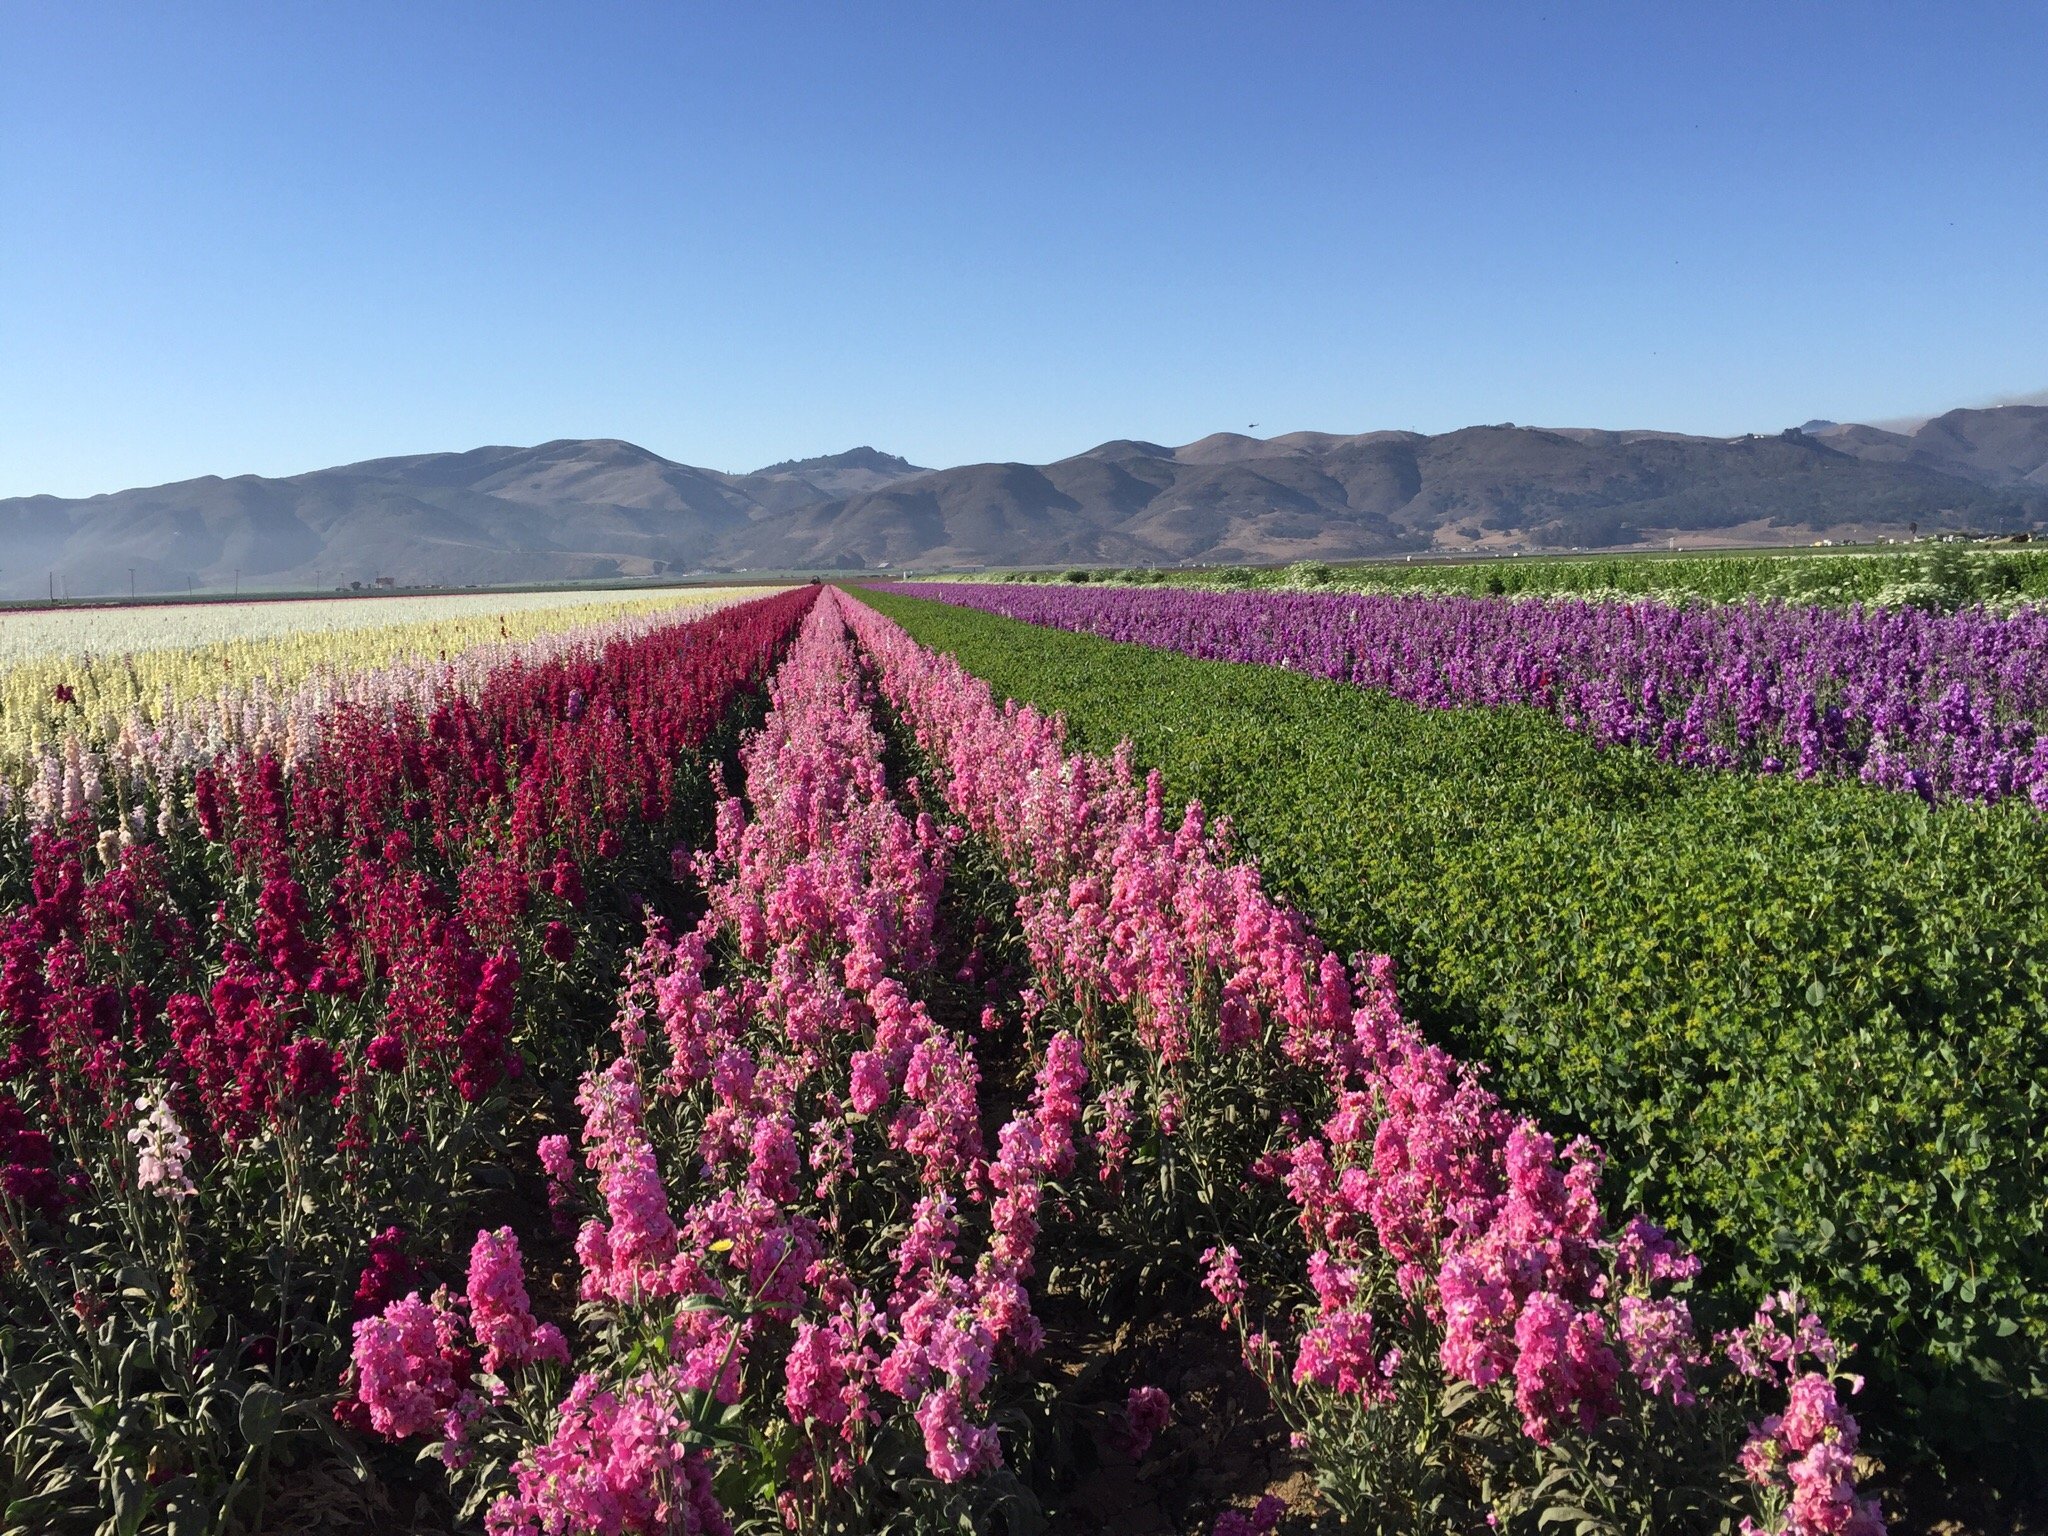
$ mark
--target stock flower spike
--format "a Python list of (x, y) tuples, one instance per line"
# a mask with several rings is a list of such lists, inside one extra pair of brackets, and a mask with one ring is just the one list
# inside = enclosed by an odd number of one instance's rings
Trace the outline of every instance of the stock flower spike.
[(192, 1151), (191, 1142), (165, 1097), (138, 1098), (134, 1107), (144, 1116), (139, 1124), (129, 1131), (127, 1139), (137, 1148), (137, 1180), (139, 1187), (173, 1202), (181, 1201), (197, 1192), (185, 1166)]
[(541, 1361), (569, 1364), (566, 1340), (553, 1324), (535, 1322), (526, 1290), (518, 1241), (508, 1226), (492, 1232), (479, 1232), (471, 1253), (466, 1294), (470, 1327), (481, 1350), (481, 1369), (499, 1375), (507, 1369)]

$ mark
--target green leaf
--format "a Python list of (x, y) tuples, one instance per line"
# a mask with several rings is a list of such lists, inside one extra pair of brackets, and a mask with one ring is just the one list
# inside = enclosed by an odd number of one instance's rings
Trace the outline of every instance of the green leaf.
[(266, 1383), (256, 1381), (244, 1391), (238, 1410), (238, 1426), (243, 1437), (251, 1446), (260, 1448), (268, 1444), (280, 1421), (284, 1404), (283, 1395)]

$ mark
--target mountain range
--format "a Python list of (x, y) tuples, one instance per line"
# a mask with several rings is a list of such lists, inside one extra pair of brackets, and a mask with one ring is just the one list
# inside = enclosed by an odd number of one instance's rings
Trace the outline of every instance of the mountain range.
[(128, 592), (165, 592), (239, 584), (243, 590), (324, 588), (387, 577), (407, 587), (645, 577), (712, 571), (836, 571), (970, 566), (1278, 562), (1448, 550), (1610, 548), (1647, 544), (1793, 543), (1955, 529), (2001, 533), (2048, 528), (2048, 405), (1954, 410), (1908, 432), (1816, 420), (1778, 434), (1717, 438), (1662, 432), (1480, 425), (1446, 433), (1215, 435), (1178, 447), (1119, 439), (1051, 464), (991, 463), (930, 470), (867, 447), (736, 474), (679, 464), (623, 440), (591, 439), (380, 459), (287, 477), (212, 477), (79, 499), (33, 496), (0, 500), (0, 596), (37, 597), (57, 585), (73, 596)]

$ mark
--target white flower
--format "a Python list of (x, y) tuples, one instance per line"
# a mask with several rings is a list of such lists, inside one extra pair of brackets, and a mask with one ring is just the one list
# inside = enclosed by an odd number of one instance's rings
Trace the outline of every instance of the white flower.
[(136, 1108), (144, 1114), (142, 1122), (128, 1133), (128, 1140), (138, 1148), (138, 1185), (144, 1189), (153, 1189), (164, 1198), (177, 1201), (197, 1192), (184, 1167), (191, 1152), (190, 1141), (164, 1096), (153, 1099), (146, 1096), (136, 1101)]

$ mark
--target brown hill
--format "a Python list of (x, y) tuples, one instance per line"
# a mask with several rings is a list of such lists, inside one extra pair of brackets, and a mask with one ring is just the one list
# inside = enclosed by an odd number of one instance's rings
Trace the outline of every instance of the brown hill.
[(1910, 463), (1994, 487), (2048, 488), (2048, 406), (2013, 405), (1993, 408), (1955, 410), (1929, 420), (1909, 435), (1858, 425), (1830, 426), (1816, 434), (1826, 445), (1869, 462)]
[(1048, 465), (980, 464), (928, 471), (868, 448), (736, 474), (689, 467), (620, 440), (573, 440), (376, 460), (284, 478), (213, 477), (83, 499), (0, 499), (0, 595), (39, 597), (54, 579), (73, 595), (126, 592), (131, 566), (141, 592), (242, 584), (246, 590), (326, 587), (388, 575), (407, 585), (644, 577), (707, 570), (1287, 561), (1466, 547), (1612, 547), (1667, 539), (1801, 542), (1819, 536), (1962, 527), (1999, 531), (2048, 526), (2048, 407), (2013, 406), (1938, 416), (1910, 434), (1817, 422), (1776, 436), (1717, 439), (1662, 432), (1481, 426), (1443, 434), (1297, 432), (1266, 439), (1223, 432), (1177, 448), (1119, 439)]

